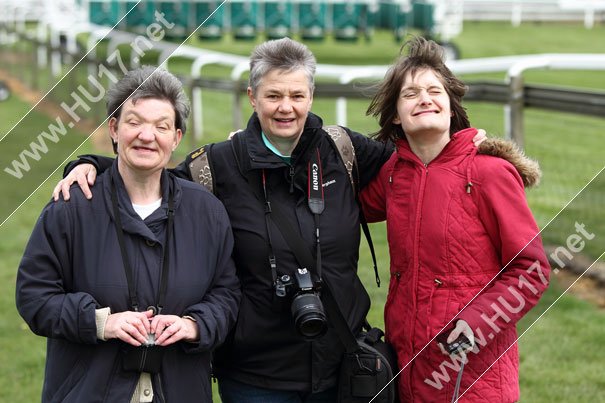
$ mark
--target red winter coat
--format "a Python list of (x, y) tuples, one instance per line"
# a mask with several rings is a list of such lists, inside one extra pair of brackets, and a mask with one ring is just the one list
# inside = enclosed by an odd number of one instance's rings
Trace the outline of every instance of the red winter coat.
[(535, 222), (525, 199), (523, 181), (515, 166), (529, 183), (539, 178), (538, 166), (505, 142), (489, 140), (479, 148), (503, 158), (478, 154), (471, 140), (477, 130), (467, 129), (453, 135), (451, 140), (437, 157), (426, 166), (412, 151), (406, 140), (398, 141), (396, 151), (374, 180), (362, 193), (362, 201), (368, 222), (386, 220), (391, 262), (391, 277), (385, 309), (386, 336), (396, 349), (400, 368), (404, 368), (399, 379), (399, 391), (402, 402), (451, 402), (459, 363), (442, 354), (433, 338), (445, 330), (450, 331), (457, 319), (464, 319), (475, 332), (476, 349), (469, 354), (462, 381), (460, 402), (513, 402), (519, 400), (517, 335), (515, 325), (520, 318), (535, 305), (548, 283), (549, 267)]

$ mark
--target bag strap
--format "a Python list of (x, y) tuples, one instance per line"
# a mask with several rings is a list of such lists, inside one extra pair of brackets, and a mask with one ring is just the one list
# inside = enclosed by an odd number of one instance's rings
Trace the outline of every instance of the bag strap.
[(355, 150), (348, 132), (342, 127), (338, 125), (328, 125), (321, 128), (327, 133), (337, 149), (339, 156), (344, 165), (355, 193), (357, 193), (358, 183), (354, 177), (353, 172), (357, 165)]
[[(111, 198), (114, 217), (114, 222), (127, 282), (132, 309), (139, 312), (138, 296), (134, 282), (133, 272), (125, 244), (121, 218), (118, 205), (116, 186), (113, 175), (110, 176), (111, 184)], [(163, 310), (165, 298), (167, 290), (168, 275), (169, 249), (172, 235), (174, 212), (174, 193), (171, 186), (169, 192), (168, 209), (167, 213), (168, 219), (164, 251), (162, 259), (161, 274), (160, 285), (159, 285), (157, 306), (151, 306), (146, 309), (152, 309), (155, 314), (160, 314)]]
[(212, 193), (214, 193), (214, 185), (212, 171), (209, 161), (209, 154), (212, 144), (201, 147), (197, 150), (190, 154), (191, 160), (188, 165), (190, 175), (193, 181), (203, 186)]
[(377, 263), (375, 251), (369, 228), (361, 204), (359, 197), (359, 173), (355, 150), (349, 134), (344, 128), (338, 125), (328, 125), (321, 128), (328, 133), (329, 137), (333, 142), (336, 149), (347, 171), (354, 193), (356, 201), (359, 207), (359, 211), (360, 223), (371, 253), (376, 283), (379, 288), (381, 283), (377, 267)]
[(457, 375), (456, 383), (451, 401), (451, 403), (455, 403), (458, 401), (461, 382), (465, 364), (465, 360), (462, 360), (459, 371)]

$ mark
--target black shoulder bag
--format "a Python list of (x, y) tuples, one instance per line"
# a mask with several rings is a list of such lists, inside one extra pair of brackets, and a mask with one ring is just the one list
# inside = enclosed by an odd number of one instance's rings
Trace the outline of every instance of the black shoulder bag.
[[(366, 403), (370, 401), (378, 403), (397, 403), (396, 383), (393, 379), (397, 374), (397, 359), (393, 348), (382, 339), (384, 332), (378, 328), (373, 328), (366, 322), (363, 331), (356, 337), (350, 329), (332, 294), (328, 282), (324, 281), (321, 288), (321, 297), (329, 318), (345, 348), (339, 375), (338, 388), (338, 403)], [(254, 186), (255, 178), (253, 174), (248, 174), (248, 182), (259, 199), (265, 202), (266, 218), (272, 220), (280, 231), (300, 266), (304, 268), (316, 268), (321, 281), (321, 258), (319, 240), (319, 215), (323, 212), (324, 204), (321, 182), (321, 166), (318, 150), (309, 163), (309, 191), (308, 204), (315, 217), (316, 231), (317, 261), (315, 262), (308, 248), (304, 247), (305, 242), (297, 231), (293, 229), (279, 203), (270, 204), (267, 198), (264, 181), (264, 171), (262, 181), (264, 195), (259, 195), (260, 189)], [(270, 256), (270, 261), (275, 281), (275, 258)], [(320, 182), (314, 185), (314, 179)], [(319, 170), (313, 172), (314, 168)]]

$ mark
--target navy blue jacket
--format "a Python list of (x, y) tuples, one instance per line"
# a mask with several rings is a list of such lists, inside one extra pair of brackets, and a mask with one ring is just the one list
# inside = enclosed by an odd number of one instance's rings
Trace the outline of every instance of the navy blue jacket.
[(118, 200), (125, 238), (141, 307), (156, 305), (167, 222), (167, 204), (169, 188), (174, 191), (175, 211), (173, 236), (170, 243), (168, 284), (164, 314), (189, 315), (196, 319), (200, 337), (197, 343), (178, 342), (166, 348), (160, 373), (153, 376), (154, 402), (211, 402), (211, 390), (209, 378), (211, 351), (224, 341), (236, 318), (240, 296), (240, 290), (232, 257), (233, 237), (225, 209), (215, 197), (200, 186), (177, 178), (165, 171), (162, 176), (162, 206), (143, 221), (135, 213), (115, 165), (99, 177), (92, 190), (93, 200), (86, 200), (77, 186), (72, 187), (70, 201), (51, 202), (44, 209), (34, 229), (19, 268), (16, 299), (19, 312), (35, 333), (48, 338), (46, 367), (42, 402), (129, 402), (140, 374), (122, 371), (121, 350), (123, 343), (118, 340), (101, 341), (96, 338), (95, 309), (109, 306), (113, 313), (130, 310), (127, 284), (113, 219), (110, 195), (109, 174), (117, 178)]

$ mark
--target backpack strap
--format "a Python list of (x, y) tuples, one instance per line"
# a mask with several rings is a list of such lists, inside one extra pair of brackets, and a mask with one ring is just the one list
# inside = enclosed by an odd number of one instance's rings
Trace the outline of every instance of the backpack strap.
[(355, 193), (357, 194), (357, 185), (353, 174), (353, 170), (357, 162), (354, 148), (350, 137), (347, 131), (343, 127), (336, 125), (328, 125), (321, 128), (328, 133), (333, 142), (344, 165)]
[(203, 186), (211, 192), (214, 193), (214, 185), (211, 167), (209, 161), (209, 154), (212, 144), (201, 147), (189, 155), (190, 160), (188, 164), (190, 175), (193, 181)]
[[(350, 137), (343, 127), (336, 125), (331, 125), (321, 128), (328, 133), (333, 142), (344, 165), (356, 195), (357, 189), (356, 181), (353, 174), (354, 167), (356, 167), (356, 160), (355, 151)], [(188, 164), (190, 175), (193, 181), (206, 187), (209, 191), (214, 192), (214, 186), (211, 167), (209, 161), (209, 151), (212, 145), (210, 144), (201, 147), (189, 155), (190, 160)], [(234, 153), (236, 152), (234, 146)]]
[(376, 257), (371, 234), (364, 215), (359, 198), (359, 178), (358, 167), (354, 148), (349, 133), (343, 127), (336, 125), (323, 126), (322, 130), (326, 131), (333, 142), (346, 169), (354, 192), (355, 198), (359, 206), (360, 218), (360, 222), (371, 253), (377, 286), (380, 287), (381, 280), (378, 273)]

